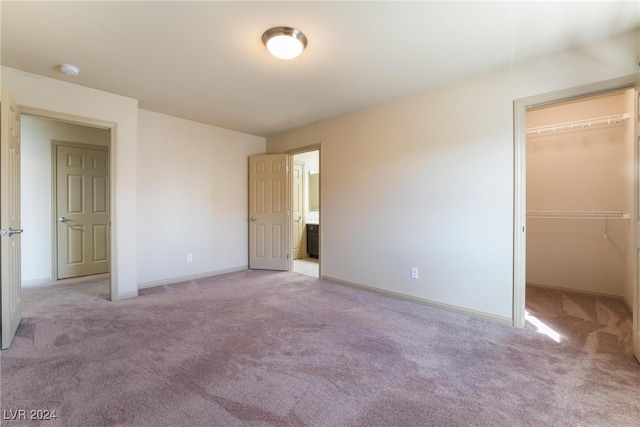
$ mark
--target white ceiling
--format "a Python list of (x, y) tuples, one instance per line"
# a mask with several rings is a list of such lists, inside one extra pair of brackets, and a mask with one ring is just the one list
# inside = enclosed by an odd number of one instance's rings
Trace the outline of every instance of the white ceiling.
[[(370, 2), (354, 1), (336, 2), (206, 1), (74, 2), (40, 1), (1, 1), (1, 65), (138, 99), (142, 108), (256, 135), (267, 136), (385, 101), (443, 85), (539, 56), (632, 30), (640, 26), (640, 2), (524, 2), (520, 1), (504, 2)], [(301, 57), (287, 62), (271, 57), (261, 43), (261, 34), (272, 26), (293, 26), (303, 31), (310, 41)], [(64, 61), (81, 67), (80, 77), (70, 77), (60, 73), (58, 65)]]

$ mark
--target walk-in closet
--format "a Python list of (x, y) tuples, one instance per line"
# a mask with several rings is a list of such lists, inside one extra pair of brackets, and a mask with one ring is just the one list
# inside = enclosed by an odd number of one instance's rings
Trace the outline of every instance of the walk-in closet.
[(633, 108), (633, 89), (627, 89), (535, 108), (527, 110), (526, 169), (527, 240), (526, 271), (527, 284), (623, 297), (631, 305), (633, 290), (634, 240), (631, 234), (631, 222), (634, 206), (634, 159), (633, 124), (630, 119)]

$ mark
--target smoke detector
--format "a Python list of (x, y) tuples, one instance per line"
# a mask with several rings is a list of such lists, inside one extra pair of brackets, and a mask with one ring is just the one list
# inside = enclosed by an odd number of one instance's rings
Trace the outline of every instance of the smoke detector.
[(70, 64), (62, 63), (64, 64), (60, 64), (60, 70), (64, 73), (70, 76), (75, 76), (79, 75), (80, 71), (80, 69), (76, 66)]

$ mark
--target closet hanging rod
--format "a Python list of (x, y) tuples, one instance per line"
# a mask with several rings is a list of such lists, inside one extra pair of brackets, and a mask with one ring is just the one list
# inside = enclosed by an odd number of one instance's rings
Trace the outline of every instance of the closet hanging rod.
[(630, 215), (628, 212), (620, 211), (598, 211), (594, 210), (588, 211), (565, 211), (559, 210), (555, 211), (551, 210), (530, 210), (526, 212), (527, 218), (552, 218), (575, 219), (630, 219)]
[(542, 126), (529, 128), (526, 129), (526, 134), (530, 135), (547, 134), (562, 131), (566, 131), (576, 129), (582, 129), (595, 126), (615, 124), (630, 119), (630, 113), (623, 113), (614, 115), (600, 117), (575, 121)]

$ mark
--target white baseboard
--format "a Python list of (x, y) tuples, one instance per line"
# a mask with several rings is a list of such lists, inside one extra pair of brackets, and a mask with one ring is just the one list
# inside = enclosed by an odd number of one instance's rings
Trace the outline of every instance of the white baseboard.
[(116, 299), (114, 300), (119, 301), (134, 298), (138, 296), (138, 290), (134, 291), (118, 295)]
[(353, 282), (343, 280), (323, 275), (322, 279), (343, 285), (373, 292), (381, 295), (412, 302), (455, 313), (466, 315), (483, 320), (507, 326), (513, 326), (513, 319), (473, 310), (438, 302), (378, 288)]
[(50, 283), (54, 281), (51, 277), (47, 277), (45, 278), (32, 279), (26, 280), (22, 280), (20, 285), (24, 288), (25, 287), (40, 286), (41, 285)]
[(193, 280), (208, 277), (215, 276), (228, 273), (236, 272), (245, 270), (249, 267), (246, 265), (225, 269), (202, 273), (193, 275), (183, 276), (160, 280), (156, 281), (146, 282), (138, 284), (138, 289), (142, 289), (149, 288), (157, 286), (161, 286)]
[(623, 295), (612, 294), (610, 293), (597, 292), (579, 289), (570, 288), (552, 285), (548, 285), (536, 283), (528, 282), (525, 285), (529, 286), (547, 289), (554, 290), (571, 292), (589, 295), (595, 296), (599, 296), (613, 298), (617, 298), (622, 299), (625, 304), (629, 309), (631, 311), (633, 311), (632, 306)]

